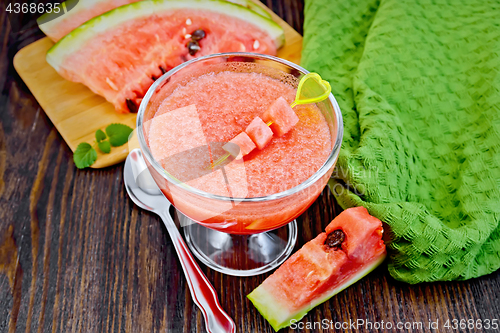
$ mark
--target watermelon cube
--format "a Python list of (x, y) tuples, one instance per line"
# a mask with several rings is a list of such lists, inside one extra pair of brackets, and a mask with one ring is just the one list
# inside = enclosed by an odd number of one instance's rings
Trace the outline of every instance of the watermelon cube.
[[(342, 251), (325, 251), (324, 244), (326, 237), (326, 233), (322, 233), (314, 239), (307, 243), (298, 251), (294, 254), (272, 275), (263, 282), (259, 287), (265, 290), (272, 290), (279, 291), (280, 295), (280, 307), (288, 308), (293, 310), (298, 309), (304, 304), (308, 304), (314, 299), (317, 294), (317, 290), (326, 286), (330, 281), (332, 276), (339, 276), (341, 268), (347, 260), (346, 254)], [(284, 313), (280, 321), (287, 319), (289, 313)], [(249, 297), (255, 297), (253, 292)]]
[(256, 148), (256, 146), (250, 137), (244, 131), (235, 137), (222, 147), (226, 151), (231, 155), (237, 159), (239, 159), (248, 154), (254, 149)]
[(271, 126), (270, 126), (275, 135), (279, 137), (282, 136), (291, 130), (299, 120), (298, 116), (295, 113), (288, 103), (283, 97), (279, 97), (266, 111), (261, 118), (267, 123), (271, 121), (272, 122)]
[[(300, 320), (310, 310), (346, 288), (366, 275), (381, 263), (385, 259), (386, 253), (385, 245), (382, 239), (382, 222), (369, 214), (365, 207), (349, 208), (341, 213), (327, 226), (326, 231), (307, 243), (293, 255), (260, 285), (247, 296), (250, 300), (276, 331)], [(349, 256), (350, 250), (356, 256)], [(354, 227), (349, 226), (356, 220)]]
[(256, 117), (247, 127), (245, 131), (259, 149), (263, 149), (271, 140), (273, 136), (273, 132), (267, 125), (260, 117)]

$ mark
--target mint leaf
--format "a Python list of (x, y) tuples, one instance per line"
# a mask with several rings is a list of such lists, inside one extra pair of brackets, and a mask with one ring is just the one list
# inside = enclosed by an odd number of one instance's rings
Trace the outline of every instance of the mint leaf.
[(97, 153), (96, 151), (90, 144), (86, 143), (80, 143), (77, 148), (73, 155), (73, 159), (75, 164), (77, 168), (82, 169), (88, 167), (94, 163), (96, 161), (97, 157)]
[(95, 136), (97, 143), (99, 143), (107, 138), (106, 134), (100, 129), (99, 129), (95, 132)]
[(110, 142), (106, 140), (107, 141), (104, 141), (98, 142), (98, 146), (99, 148), (102, 152), (107, 154), (110, 153), (111, 149)]
[(120, 146), (128, 142), (128, 138), (133, 129), (126, 125), (122, 124), (115, 123), (110, 125), (106, 127), (106, 134), (108, 135), (110, 144), (115, 147)]

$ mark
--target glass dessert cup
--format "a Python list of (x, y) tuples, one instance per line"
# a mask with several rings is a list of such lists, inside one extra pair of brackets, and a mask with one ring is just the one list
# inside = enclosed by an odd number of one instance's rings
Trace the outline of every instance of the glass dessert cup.
[[(343, 133), (342, 118), (339, 106), (331, 93), (326, 100), (316, 104), (326, 120), (330, 132), (332, 149), (323, 165), (306, 180), (300, 184), (287, 190), (260, 197), (244, 197), (245, 191), (231, 191), (244, 195), (225, 196), (208, 193), (188, 185), (176, 178), (169, 172), (154, 158), (149, 145), (149, 130), (151, 122), (162, 102), (178, 87), (204, 74), (231, 71), (262, 74), (291, 84), (296, 88), (300, 78), (309, 72), (299, 66), (280, 58), (252, 53), (227, 53), (212, 55), (191, 60), (167, 72), (150, 87), (140, 106), (137, 119), (137, 133), (139, 144), (149, 170), (160, 190), (177, 210), (180, 223), (184, 230), (187, 244), (200, 261), (216, 271), (235, 276), (251, 276), (266, 272), (279, 266), (292, 252), (297, 236), (297, 227), (295, 218), (302, 214), (318, 197), (327, 183), (333, 171), (339, 152)], [(225, 182), (231, 182), (230, 173), (245, 167), (241, 160), (233, 160), (227, 167), (224, 176)]]

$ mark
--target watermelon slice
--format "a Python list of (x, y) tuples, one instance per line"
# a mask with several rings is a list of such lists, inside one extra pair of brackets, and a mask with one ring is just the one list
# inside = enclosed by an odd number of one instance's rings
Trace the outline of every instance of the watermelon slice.
[[(270, 54), (274, 55), (284, 42), (284, 34), (282, 28), (273, 21), (258, 14), (242, 6), (225, 1), (213, 0), (146, 0), (119, 7), (93, 19), (80, 26), (64, 37), (47, 52), (47, 60), (61, 76), (69, 80), (83, 83), (96, 93), (103, 96), (114, 105), (116, 110), (122, 113), (135, 112), (148, 88), (162, 73), (192, 58), (214, 53), (245, 51)], [(188, 47), (196, 30), (203, 30), (205, 36), (196, 42), (200, 49), (193, 55)]]
[(364, 206), (345, 210), (334, 219), (326, 228), (327, 233), (322, 233), (306, 244), (292, 256), (259, 286), (247, 296), (259, 311), (268, 321), (276, 331), (291, 324), (291, 320), (300, 320), (308, 311), (354, 283), (370, 272), (385, 259), (386, 251), (382, 238), (383, 230), (381, 221), (370, 215)]
[(263, 149), (271, 140), (273, 136), (273, 132), (272, 131), (267, 124), (263, 122), (263, 121), (260, 117), (256, 117), (247, 127), (245, 131), (259, 149)]
[[(41, 30), (52, 40), (56, 42), (76, 28), (91, 19), (118, 7), (128, 4), (140, 1), (142, 0), (69, 0), (60, 4), (61, 10), (65, 10), (65, 14), (49, 21), (51, 14), (47, 13), (41, 16), (37, 21)], [(270, 14), (251, 0), (227, 0), (227, 1), (246, 7), (264, 17), (271, 18)]]
[(247, 133), (243, 132), (239, 134), (222, 147), (226, 151), (231, 155), (237, 159), (239, 159), (248, 154), (256, 147), (254, 143)]
[(283, 97), (279, 97), (266, 111), (261, 118), (267, 123), (272, 122), (271, 126), (270, 126), (272, 130), (278, 137), (282, 136), (292, 129), (299, 120), (298, 116), (295, 113), (288, 103)]

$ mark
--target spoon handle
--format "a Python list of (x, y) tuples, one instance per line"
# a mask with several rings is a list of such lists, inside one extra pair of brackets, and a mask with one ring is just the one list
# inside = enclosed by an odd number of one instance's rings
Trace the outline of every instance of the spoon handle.
[(235, 325), (233, 321), (220, 306), (217, 295), (214, 288), (199, 267), (181, 236), (173, 220), (168, 211), (164, 211), (159, 214), (171, 238), (177, 253), (185, 275), (193, 300), (201, 310), (205, 319), (206, 327), (209, 333), (235, 332)]

